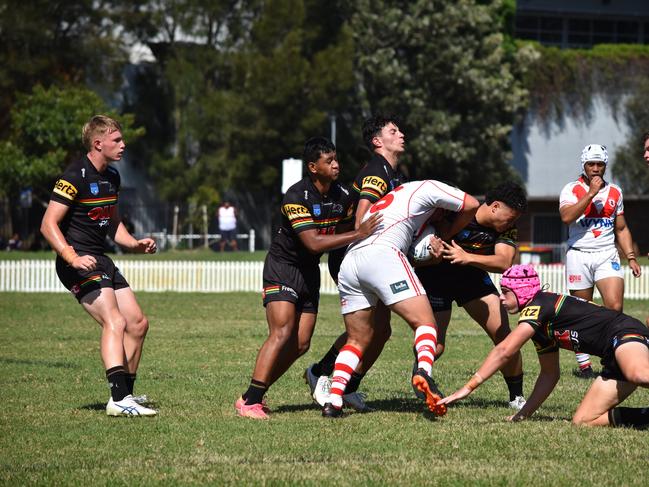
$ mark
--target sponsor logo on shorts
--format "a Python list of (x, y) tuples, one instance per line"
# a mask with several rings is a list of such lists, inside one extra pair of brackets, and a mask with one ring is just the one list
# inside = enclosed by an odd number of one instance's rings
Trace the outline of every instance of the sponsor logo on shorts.
[(76, 295), (80, 292), (80, 288), (78, 284), (76, 284), (72, 286), (70, 290), (72, 294)]
[(582, 275), (569, 275), (568, 277), (568, 281), (571, 283), (581, 282)]
[(347, 300), (343, 298), (341, 298), (340, 302), (341, 306), (346, 306), (347, 304)]
[(283, 211), (289, 220), (300, 218), (310, 217), (311, 215), (309, 211), (305, 206), (296, 204), (285, 204), (283, 207)]
[(613, 270), (618, 271), (620, 270), (620, 263), (618, 262), (612, 261), (611, 264)]
[(381, 194), (386, 194), (388, 186), (385, 181), (378, 177), (374, 176), (368, 176), (362, 179), (362, 188), (371, 188), (377, 190)]
[(54, 193), (59, 195), (71, 201), (74, 200), (77, 194), (77, 190), (74, 185), (67, 181), (63, 179), (58, 179), (53, 190)]
[(409, 289), (409, 287), (406, 281), (404, 280), (390, 284), (390, 287), (394, 295), (395, 294), (396, 294), (404, 291), (408, 289)]
[(533, 306), (527, 306), (521, 311), (519, 321), (534, 319), (538, 319), (540, 312), (540, 306), (537, 305)]

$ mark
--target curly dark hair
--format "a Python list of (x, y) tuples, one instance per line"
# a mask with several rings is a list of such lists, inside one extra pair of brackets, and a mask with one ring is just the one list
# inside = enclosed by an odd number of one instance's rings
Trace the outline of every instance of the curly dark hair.
[(374, 146), (372, 142), (372, 139), (379, 134), (383, 128), (390, 123), (393, 123), (398, 126), (399, 124), (398, 118), (394, 115), (377, 114), (365, 120), (362, 125), (362, 137), (368, 149), (372, 152), (374, 152)]
[(647, 143), (646, 142), (649, 138), (649, 131), (647, 132), (645, 132), (643, 136), (643, 143)]
[(325, 154), (336, 151), (336, 148), (332, 141), (325, 137), (317, 136), (308, 139), (305, 143), (303, 154), (303, 160), (304, 164), (308, 164), (312, 162), (316, 162), (320, 158), (321, 154)]
[(500, 201), (515, 210), (523, 213), (527, 211), (527, 198), (525, 189), (516, 183), (510, 182), (506, 182), (499, 185), (486, 193), (486, 203), (489, 205), (495, 201)]

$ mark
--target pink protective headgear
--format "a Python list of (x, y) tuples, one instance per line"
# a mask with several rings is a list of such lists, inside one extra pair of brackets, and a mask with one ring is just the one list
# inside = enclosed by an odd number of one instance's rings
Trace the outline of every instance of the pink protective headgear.
[(533, 266), (529, 264), (523, 265), (515, 265), (506, 270), (501, 277), (500, 284), (501, 288), (506, 288), (512, 291), (518, 300), (519, 310), (526, 306), (532, 299), (537, 292), (541, 289), (539, 276)]

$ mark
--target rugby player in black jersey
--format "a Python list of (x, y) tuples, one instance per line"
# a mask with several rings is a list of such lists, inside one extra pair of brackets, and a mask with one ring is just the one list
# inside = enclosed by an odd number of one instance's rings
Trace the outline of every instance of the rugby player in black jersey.
[(529, 418), (552, 392), (560, 377), (559, 348), (576, 352), (581, 351), (600, 357), (602, 361), (602, 371), (585, 394), (573, 417), (573, 423), (578, 425), (647, 428), (649, 424), (649, 407), (641, 408), (618, 407), (639, 386), (649, 388), (649, 328), (638, 320), (620, 312), (603, 307), (578, 297), (541, 291), (539, 278), (532, 265), (516, 265), (504, 272), (500, 282), (502, 293), (499, 298), (510, 314), (520, 313), (517, 327), (493, 349), (475, 374), (464, 386), (440, 402), (449, 404), (467, 396), (514, 357), (528, 340), (533, 339), (540, 363), (540, 372), (532, 392), (522, 409), (508, 419), (518, 421)]
[[(353, 184), (354, 195), (357, 202), (354, 217), (355, 228), (358, 228), (365, 214), (371, 206), (388, 193), (405, 182), (406, 178), (398, 169), (398, 162), (405, 149), (405, 137), (399, 128), (395, 117), (377, 114), (365, 120), (362, 127), (363, 140), (373, 156), (358, 173)], [(372, 411), (365, 401), (365, 396), (357, 391), (365, 374), (372, 366), (382, 351), (391, 334), (390, 310), (379, 301), (374, 314), (375, 328), (372, 343), (365, 353), (357, 371), (352, 375), (343, 397), (345, 405), (361, 412)], [(333, 372), (336, 359), (340, 350), (347, 342), (347, 334), (343, 333), (334, 343), (330, 349), (320, 360), (306, 369), (305, 376), (314, 400), (322, 407), (328, 401), (330, 382), (329, 377)], [(329, 253), (328, 259), (329, 271), (335, 282), (345, 251), (344, 247)]]
[(109, 234), (118, 245), (133, 252), (154, 254), (157, 244), (152, 238), (135, 239), (126, 229), (119, 217), (117, 204), (120, 181), (119, 172), (109, 164), (121, 159), (125, 147), (120, 124), (109, 117), (98, 115), (93, 117), (82, 128), (82, 141), (88, 152), (85, 157), (69, 166), (55, 184), (48, 207), (42, 220), (41, 232), (57, 255), (56, 266), (57, 275), (65, 287), (70, 290), (84, 309), (98, 322), (102, 329), (100, 345), (101, 354), (111, 391), (111, 397), (106, 407), (107, 414), (113, 416), (152, 416), (157, 412), (140, 404), (147, 401), (146, 396), (133, 396), (133, 388), (142, 352), (143, 344), (149, 325), (128, 283), (105, 252), (105, 239)]
[(324, 137), (316, 137), (306, 140), (303, 157), (309, 175), (288, 189), (282, 203), (282, 223), (274, 238), (265, 260), (263, 272), (263, 300), (270, 334), (259, 351), (249, 387), (235, 403), (235, 409), (240, 416), (256, 419), (268, 419), (269, 411), (264, 400), (264, 396), (269, 387), (302, 355), (308, 350), (315, 325), (318, 311), (320, 279), (319, 262), (323, 252), (344, 246), (370, 235), (381, 220), (373, 217), (355, 229), (342, 233), (334, 233), (346, 225), (351, 228), (354, 200), (350, 190), (336, 182), (339, 172), (339, 165), (334, 144)]
[[(417, 267), (416, 272), (425, 288), (433, 309), (438, 328), (436, 359), (445, 351), (445, 336), (451, 317), (453, 301), (465, 309), (470, 316), (484, 329), (495, 344), (503, 340), (510, 331), (507, 314), (499, 301), (498, 292), (487, 272), (502, 272), (513, 264), (517, 247), (517, 231), (515, 223), (528, 206), (524, 189), (515, 183), (508, 182), (500, 185), (487, 193), (485, 202), (481, 205), (471, 223), (451, 239), (450, 243), (444, 242), (443, 260), (440, 264)], [(522, 358), (518, 353), (503, 369), (503, 374), (509, 390), (509, 405), (518, 410), (524, 405)]]

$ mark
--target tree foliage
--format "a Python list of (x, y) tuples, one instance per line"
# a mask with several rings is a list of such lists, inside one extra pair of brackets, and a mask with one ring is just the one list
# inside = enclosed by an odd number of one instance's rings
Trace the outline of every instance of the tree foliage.
[(524, 49), (513, 53), (504, 48), (504, 38), (497, 20), (501, 11), (501, 2), (478, 4), (474, 0), (447, 1), (377, 1), (363, 0), (356, 3), (351, 19), (351, 26), (356, 42), (356, 65), (359, 84), (362, 88), (362, 105), (365, 112), (392, 112), (401, 115), (406, 129), (407, 149), (414, 174), (420, 178), (437, 178), (447, 180), (471, 192), (481, 193), (498, 182), (516, 177), (507, 162), (511, 158), (509, 137), (516, 113), (526, 106), (527, 92), (516, 77), (525, 66), (530, 53)]
[(98, 95), (84, 87), (47, 88), (37, 85), (30, 94), (18, 94), (11, 112), (11, 131), (8, 137), (0, 142), (0, 194), (14, 198), (21, 188), (32, 186), (37, 196), (46, 199), (54, 178), (72, 159), (80, 156), (83, 150), (81, 143), (81, 127), (93, 114), (102, 113), (120, 120), (125, 138), (135, 139), (143, 134), (143, 129), (133, 129), (133, 115), (120, 116), (114, 110), (110, 110)]
[(625, 144), (616, 150), (614, 157), (613, 173), (619, 180), (626, 194), (645, 195), (649, 194), (649, 171), (643, 158), (644, 146), (643, 136), (649, 131), (649, 107), (646, 102), (649, 98), (649, 83), (645, 78), (642, 83), (638, 86), (633, 96), (629, 97), (624, 106), (625, 119), (631, 131), (628, 139)]

